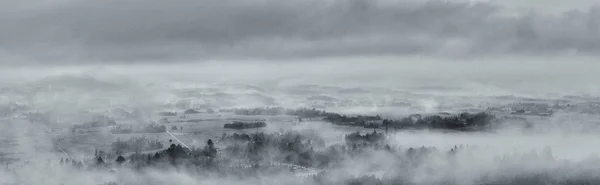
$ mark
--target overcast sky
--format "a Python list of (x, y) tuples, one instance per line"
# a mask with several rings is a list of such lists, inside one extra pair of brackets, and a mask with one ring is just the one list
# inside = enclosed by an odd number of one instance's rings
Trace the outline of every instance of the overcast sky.
[(139, 0), (0, 0), (0, 63), (39, 62), (43, 63), (62, 62), (98, 62), (189, 61), (216, 58), (296, 58), (330, 56), (421, 55), (452, 57), (498, 55), (587, 55), (600, 52), (600, 8), (593, 6), (598, 0), (539, 0), (471, 1), (473, 3), (378, 0)]

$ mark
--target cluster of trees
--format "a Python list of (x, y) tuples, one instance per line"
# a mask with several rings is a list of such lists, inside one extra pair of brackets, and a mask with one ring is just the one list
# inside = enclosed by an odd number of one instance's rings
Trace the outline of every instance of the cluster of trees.
[(351, 116), (343, 115), (336, 113), (325, 113), (325, 117), (324, 120), (328, 121), (334, 124), (341, 125), (361, 126), (364, 127), (369, 125), (373, 123), (371, 122), (373, 121), (383, 120), (382, 119), (379, 115), (373, 116), (364, 116), (360, 115), (356, 116)]
[[(107, 152), (103, 150), (100, 150), (96, 149), (94, 155), (94, 160), (96, 160), (95, 163), (99, 163), (101, 160), (103, 164), (105, 164), (104, 161), (106, 159), (110, 159), (110, 160), (118, 158), (121, 154), (119, 154), (115, 151), (116, 152)], [(88, 162), (89, 164), (89, 161)]]
[(284, 133), (268, 134), (263, 133), (245, 134), (234, 134), (230, 136), (223, 134), (221, 140), (226, 146), (223, 153), (229, 157), (238, 158), (243, 158), (250, 162), (255, 163), (263, 161), (286, 163), (307, 166), (312, 166), (316, 163), (313, 161), (316, 157), (314, 149), (324, 147), (325, 144), (323, 139), (319, 137), (314, 137), (314, 135), (306, 135), (299, 132), (288, 132)]
[(123, 156), (120, 155), (116, 158), (115, 163), (109, 163), (105, 162), (104, 158), (101, 156), (96, 156), (95, 158), (95, 162), (93, 166), (92, 167), (97, 169), (100, 168), (107, 168), (116, 165), (121, 165), (126, 162)]
[(327, 112), (323, 110), (319, 110), (312, 108), (313, 109), (304, 108), (301, 108), (297, 109), (290, 109), (286, 111), (286, 114), (289, 115), (297, 116), (301, 118), (311, 118), (324, 117), (328, 114)]
[(61, 158), (61, 161), (60, 159), (59, 165), (64, 166), (71, 166), (78, 169), (82, 169), (84, 167), (82, 162), (73, 160), (74, 159), (65, 158)]
[(363, 115), (350, 116), (337, 113), (327, 112), (322, 110), (302, 108), (298, 109), (286, 109), (279, 107), (272, 107), (269, 108), (235, 109), (229, 110), (222, 110), (233, 112), (239, 115), (290, 115), (297, 116), (300, 118), (322, 118), (327, 121), (337, 125), (358, 126), (366, 128), (377, 128), (412, 129), (442, 129), (459, 130), (463, 131), (468, 130), (477, 130), (484, 129), (492, 124), (495, 119), (495, 115), (484, 112), (474, 114), (465, 112), (460, 114), (451, 116), (443, 115), (437, 115), (423, 116), (419, 114), (414, 114), (404, 118), (398, 119), (384, 119), (378, 115), (373, 116)]
[[(174, 125), (174, 126), (171, 127), (171, 130), (178, 130), (178, 127)], [(183, 126), (182, 128), (181, 126), (179, 130), (183, 130)]]
[(118, 164), (122, 164), (129, 161), (128, 165), (134, 169), (155, 168), (185, 167), (190, 168), (207, 168), (212, 166), (213, 161), (217, 156), (217, 150), (212, 140), (208, 140), (205, 148), (199, 149), (194, 148), (190, 149), (184, 147), (178, 144), (172, 144), (166, 149), (153, 153), (136, 153), (132, 154), (127, 157), (123, 157), (121, 156), (117, 157), (115, 162)]
[[(261, 133), (245, 134), (247, 133), (230, 135), (224, 134), (220, 137), (221, 143), (224, 147), (217, 158), (225, 159), (230, 158), (241, 159), (255, 164), (264, 161), (285, 163), (308, 167), (326, 168), (333, 167), (348, 159), (348, 157), (363, 157), (370, 152), (377, 151), (381, 151), (389, 153), (393, 156), (398, 156), (397, 160), (406, 162), (406, 164), (417, 164), (426, 159), (433, 153), (441, 152), (435, 148), (422, 147), (418, 148), (396, 149), (387, 144), (384, 134), (376, 131), (364, 134), (356, 133), (347, 134), (345, 138), (346, 145), (339, 145), (325, 146), (324, 140), (318, 136), (307, 135), (297, 132), (290, 132), (270, 134)], [(441, 154), (452, 156), (461, 150), (463, 146), (449, 149), (447, 152)]]
[(233, 129), (242, 129), (255, 128), (259, 128), (266, 127), (267, 126), (265, 122), (261, 121), (251, 122), (247, 122), (235, 121), (232, 123), (228, 124), (224, 124), (224, 128)]
[(132, 138), (128, 138), (130, 139), (123, 141), (119, 139), (121, 138), (117, 138), (117, 140), (111, 144), (112, 148), (112, 149), (117, 155), (121, 155), (122, 153), (131, 152), (140, 152), (146, 150), (150, 150), (163, 149), (163, 143), (157, 140), (151, 140), (145, 137), (134, 137)]
[(364, 135), (360, 134), (358, 131), (354, 133), (349, 134), (345, 136), (345, 140), (347, 144), (351, 144), (352, 145), (357, 144), (361, 144), (365, 143), (372, 144), (384, 142), (385, 138), (385, 136), (383, 133), (379, 133), (374, 130), (372, 133), (367, 133)]
[(436, 115), (427, 116), (422, 118), (420, 115), (414, 116), (410, 116), (397, 121), (391, 120), (384, 120), (384, 125), (390, 126), (394, 128), (420, 128), (439, 129), (462, 130), (462, 131), (469, 130), (479, 130), (484, 129), (491, 125), (495, 119), (495, 115), (482, 112), (474, 114), (465, 112), (458, 115), (443, 117)]
[(444, 129), (464, 131), (473, 130), (482, 130), (490, 127), (496, 118), (493, 114), (489, 114), (484, 112), (473, 114), (465, 112), (457, 115), (449, 116), (432, 115), (423, 117), (419, 114), (414, 114), (398, 120), (385, 119), (380, 122), (372, 122), (381, 118), (377, 116), (358, 116), (350, 117), (343, 115), (333, 114), (325, 119), (333, 123), (333, 124), (359, 126), (367, 128), (385, 128), (386, 130), (390, 128), (397, 129)]
[[(458, 115), (441, 117), (440, 115), (432, 115), (423, 117), (419, 114), (414, 114), (404, 118), (396, 120), (386, 119), (382, 120), (380, 116), (349, 116), (332, 113), (326, 114), (325, 120), (329, 121), (334, 124), (341, 125), (359, 126), (367, 128), (377, 128), (412, 129), (443, 129), (458, 130), (481, 129), (491, 125), (495, 119), (494, 115), (483, 112), (475, 114), (467, 113), (466, 112)], [(380, 125), (377, 120), (381, 120)]]
[[(98, 152), (94, 167), (103, 168), (110, 166), (130, 167), (135, 169), (156, 168), (186, 168), (186, 171), (221, 173), (225, 175), (252, 175), (256, 170), (274, 169), (278, 167), (267, 165), (279, 163), (323, 169), (334, 169), (349, 160), (354, 161), (369, 161), (373, 152), (383, 152), (390, 157), (389, 162), (398, 168), (395, 172), (378, 177), (366, 174), (358, 177), (346, 177), (332, 176), (325, 170), (309, 178), (317, 184), (383, 184), (414, 184), (410, 179), (415, 170), (433, 159), (445, 159), (446, 164), (452, 165), (456, 155), (463, 152), (469, 153), (469, 148), (462, 146), (456, 146), (447, 150), (439, 150), (433, 147), (401, 148), (387, 146), (383, 133), (374, 131), (366, 134), (354, 133), (345, 136), (346, 144), (325, 146), (324, 142), (318, 135), (314, 135), (289, 131), (291, 132), (267, 134), (263, 133), (241, 134), (236, 133), (231, 135), (223, 134), (220, 138), (219, 146), (224, 149), (218, 149), (215, 142), (208, 140), (204, 148), (197, 148), (188, 149), (179, 145), (172, 144), (169, 148), (150, 154), (137, 153), (127, 156), (120, 156), (116, 157)], [(544, 184), (540, 182), (553, 182), (553, 184), (570, 184), (583, 183), (593, 184), (600, 182), (598, 178), (564, 180), (559, 182), (547, 176), (529, 176), (525, 173), (523, 176), (512, 178), (481, 179), (478, 184)], [(540, 160), (549, 162), (553, 160), (549, 151), (543, 151), (542, 155), (531, 154), (501, 158), (497, 161), (499, 165), (508, 163), (515, 160), (522, 160), (531, 161)], [(457, 184), (455, 179), (447, 178), (431, 184)]]

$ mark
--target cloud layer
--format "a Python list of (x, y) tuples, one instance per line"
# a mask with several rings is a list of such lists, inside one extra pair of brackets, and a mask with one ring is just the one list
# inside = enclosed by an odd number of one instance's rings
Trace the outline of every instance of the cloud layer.
[(583, 11), (576, 10), (561, 14), (553, 15), (533, 11), (526, 13), (514, 14), (499, 5), (483, 2), (474, 3), (438, 1), (419, 2), (397, 1), (330, 0), (326, 1), (306, 0), (277, 1), (273, 0), (250, 1), (244, 0), (155, 0), (151, 1), (133, 0), (120, 1), (57, 0), (47, 4), (25, 1), (14, 4), (6, 1), (0, 11), (5, 16), (0, 16), (0, 53), (4, 62), (31, 61), (47, 62), (52, 61), (160, 61), (193, 60), (212, 58), (296, 58), (330, 56), (405, 55), (418, 54), (422, 55), (457, 56), (520, 54), (589, 54), (600, 51), (600, 7), (593, 6)]

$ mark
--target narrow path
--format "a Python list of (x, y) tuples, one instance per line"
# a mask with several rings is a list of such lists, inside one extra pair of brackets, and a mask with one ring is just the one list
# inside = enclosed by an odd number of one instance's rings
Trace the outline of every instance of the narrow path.
[(175, 136), (170, 132), (167, 130), (166, 129), (166, 133), (170, 135), (171, 137), (177, 141), (183, 146), (190, 150), (192, 149), (184, 143)]
[(58, 148), (60, 149), (62, 153), (66, 155), (68, 159), (73, 160), (73, 159), (62, 147), (61, 148), (59, 144), (54, 141), (50, 138), (49, 138), (52, 143)]

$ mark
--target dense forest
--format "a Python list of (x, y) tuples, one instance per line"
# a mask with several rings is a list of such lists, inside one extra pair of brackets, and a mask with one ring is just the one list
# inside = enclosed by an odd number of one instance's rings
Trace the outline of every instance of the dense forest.
[[(116, 168), (129, 168), (140, 171), (150, 168), (167, 170), (178, 169), (201, 174), (219, 174), (231, 177), (248, 178), (259, 174), (272, 173), (293, 172), (293, 169), (285, 166), (295, 166), (315, 169), (316, 173), (303, 177), (301, 180), (315, 184), (374, 185), (411, 185), (416, 183), (411, 181), (411, 175), (416, 174), (416, 170), (428, 166), (431, 160), (440, 159), (444, 163), (432, 171), (444, 170), (455, 165), (461, 165), (458, 155), (469, 155), (474, 146), (465, 146), (461, 145), (443, 149), (431, 147), (402, 148), (389, 146), (385, 134), (377, 131), (365, 133), (352, 133), (345, 136), (345, 144), (325, 145), (324, 140), (315, 134), (292, 131), (271, 134), (261, 133), (245, 134), (247, 133), (222, 134), (217, 143), (211, 139), (207, 140), (204, 148), (186, 148), (177, 144), (172, 144), (166, 149), (153, 153), (136, 153), (126, 156), (117, 156), (103, 152), (96, 152), (95, 162), (87, 167), (88, 170), (96, 170)], [(532, 174), (528, 173), (500, 176), (496, 176), (492, 173), (479, 177), (474, 180), (477, 184), (528, 184), (535, 185), (550, 184), (573, 185), (600, 183), (600, 178), (594, 175), (556, 176), (561, 170), (578, 169), (572, 164), (565, 164), (561, 168)], [(395, 168), (384, 176), (368, 174), (357, 176), (334, 174), (336, 169), (349, 167), (347, 161), (372, 161), (374, 156), (386, 156), (387, 163)], [(514, 167), (508, 164), (535, 161), (545, 163), (556, 163), (549, 148), (544, 151), (497, 158), (494, 163), (501, 169), (507, 170)], [(463, 184), (451, 177), (445, 177), (427, 183), (436, 185)], [(67, 168), (85, 169), (80, 162), (64, 159), (59, 163)]]
[(235, 129), (242, 129), (255, 128), (259, 128), (266, 127), (267, 125), (265, 122), (261, 121), (251, 122), (247, 122), (235, 121), (232, 123), (224, 124), (224, 128)]

